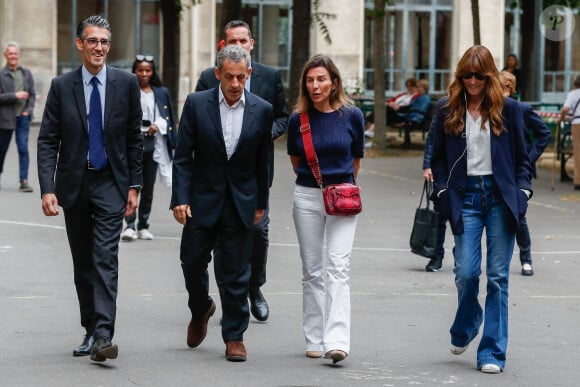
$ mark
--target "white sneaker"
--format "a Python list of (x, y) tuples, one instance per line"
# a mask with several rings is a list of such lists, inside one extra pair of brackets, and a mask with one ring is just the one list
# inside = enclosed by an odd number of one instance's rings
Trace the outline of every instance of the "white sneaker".
[(152, 233), (147, 229), (142, 229), (138, 231), (138, 238), (142, 240), (153, 240), (154, 237)]
[(488, 364), (486, 364), (482, 365), (481, 370), (481, 372), (485, 373), (496, 374), (501, 372), (501, 368), (498, 365), (490, 363)]
[(452, 345), (450, 347), (450, 352), (455, 355), (459, 355), (465, 352), (467, 349), (469, 345), (467, 345), (463, 347), (459, 347)]
[(131, 228), (127, 227), (122, 233), (121, 236), (121, 240), (126, 242), (135, 241), (137, 238), (137, 234), (135, 230)]
[(366, 130), (365, 131), (365, 137), (372, 138), (374, 137), (374, 130), (370, 129)]

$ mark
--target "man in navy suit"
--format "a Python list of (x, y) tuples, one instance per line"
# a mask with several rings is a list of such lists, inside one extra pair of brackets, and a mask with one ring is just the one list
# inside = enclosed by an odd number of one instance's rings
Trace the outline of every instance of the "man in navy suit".
[(118, 245), (124, 217), (134, 212), (137, 206), (138, 192), (142, 184), (142, 148), (140, 91), (136, 75), (106, 66), (105, 61), (111, 45), (111, 29), (108, 21), (100, 16), (91, 16), (79, 24), (75, 44), (81, 54), (83, 64), (79, 69), (53, 79), (47, 98), (38, 140), (38, 172), (42, 198), (42, 210), (47, 217), (59, 215), (59, 204), (64, 210), (66, 229), (73, 260), (74, 280), (80, 305), (81, 325), (87, 330), (83, 343), (72, 352), (74, 356), (91, 355), (91, 359), (100, 362), (118, 357), (117, 345), (111, 342), (115, 327), (118, 274)]
[(234, 44), (220, 50), (214, 75), (220, 80), (219, 86), (210, 90), (189, 94), (183, 108), (174, 157), (171, 207), (175, 218), (183, 226), (180, 254), (181, 263), (189, 298), (188, 303), (192, 316), (187, 331), (187, 345), (192, 348), (198, 347), (206, 336), (208, 321), (217, 307), (208, 293), (207, 269), (215, 243), (219, 240), (220, 254), (215, 255), (214, 268), (222, 305), (222, 337), (226, 345), (226, 358), (230, 361), (246, 361), (246, 351), (242, 338), (249, 321), (249, 311), (247, 298), (250, 275), (250, 257), (252, 245), (252, 225), (261, 221), (268, 203), (268, 152), (272, 145), (272, 105), (244, 89), (245, 83), (251, 73), (249, 53)]
[[(250, 65), (252, 69), (251, 76), (246, 83), (245, 88), (254, 94), (269, 102), (273, 107), (274, 121), (271, 129), (273, 141), (275, 140), (287, 131), (288, 113), (282, 82), (279, 72), (274, 68), (252, 61)], [(267, 208), (261, 221), (254, 225), (254, 239), (252, 251), (250, 289), (249, 294), (251, 305), (251, 312), (258, 321), (267, 321), (269, 314), (269, 306), (260, 289), (266, 283), (266, 266), (269, 242), (269, 208)], [(250, 53), (253, 49), (254, 40), (251, 35), (250, 26), (242, 20), (235, 20), (227, 23), (224, 29), (225, 38), (222, 42), (226, 45), (236, 45), (240, 46)], [(215, 75), (214, 68), (210, 67), (202, 72), (195, 88), (195, 92), (209, 89), (217, 86), (219, 82)], [(269, 186), (272, 186), (274, 166), (274, 152), (273, 147), (269, 151)], [(219, 254), (220, 250), (218, 245), (214, 254)]]

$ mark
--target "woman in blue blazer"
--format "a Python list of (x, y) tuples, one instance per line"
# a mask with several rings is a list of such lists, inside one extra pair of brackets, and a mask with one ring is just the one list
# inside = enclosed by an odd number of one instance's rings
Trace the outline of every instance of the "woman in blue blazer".
[(138, 238), (144, 240), (153, 240), (153, 235), (149, 230), (149, 218), (151, 211), (155, 181), (158, 173), (163, 184), (170, 188), (172, 183), (172, 168), (173, 150), (175, 146), (177, 133), (170, 94), (167, 88), (163, 87), (152, 56), (144, 55), (136, 55), (132, 68), (132, 72), (137, 75), (140, 87), (142, 113), (143, 111), (141, 130), (143, 134), (143, 183), (137, 212), (125, 218), (127, 226), (121, 235), (122, 241), (133, 241)]
[[(455, 280), (458, 293), (458, 305), (454, 321), (451, 327), (451, 352), (456, 355), (463, 353), (478, 333), (483, 322), (482, 336), (477, 352), (477, 368), (486, 373), (500, 373), (505, 366), (508, 335), (508, 293), (509, 271), (519, 220), (525, 215), (528, 199), (531, 195), (531, 169), (524, 137), (524, 125), (517, 101), (504, 98), (498, 70), (488, 49), (483, 46), (473, 46), (464, 53), (457, 66), (454, 79), (448, 89), (448, 97), (439, 100), (431, 129), (433, 140), (432, 167), (434, 178), (434, 195), (440, 210), (449, 221), (454, 236)], [(487, 291), (484, 311), (478, 301), (482, 256), (481, 240), (485, 228), (487, 255), (486, 261)]]

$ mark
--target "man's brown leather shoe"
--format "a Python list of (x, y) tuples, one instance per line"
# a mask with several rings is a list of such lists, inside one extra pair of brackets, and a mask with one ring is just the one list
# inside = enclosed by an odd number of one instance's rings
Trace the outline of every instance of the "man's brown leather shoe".
[(242, 341), (226, 341), (226, 360), (234, 362), (241, 362), (246, 361), (246, 356), (247, 356), (245, 347)]
[(187, 333), (187, 345), (191, 348), (195, 348), (200, 345), (206, 336), (207, 332), (207, 327), (209, 319), (215, 312), (216, 308), (216, 304), (213, 300), (209, 308), (205, 313), (200, 320), (195, 320), (192, 318), (188, 326)]

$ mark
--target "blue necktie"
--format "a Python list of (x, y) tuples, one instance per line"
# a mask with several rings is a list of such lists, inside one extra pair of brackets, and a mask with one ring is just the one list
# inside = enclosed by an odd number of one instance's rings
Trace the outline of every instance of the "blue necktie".
[(107, 162), (104, 145), (103, 135), (102, 112), (100, 94), (98, 88), (99, 81), (96, 76), (91, 79), (92, 89), (90, 98), (89, 115), (88, 119), (89, 123), (89, 161), (95, 169), (99, 170), (106, 166)]

